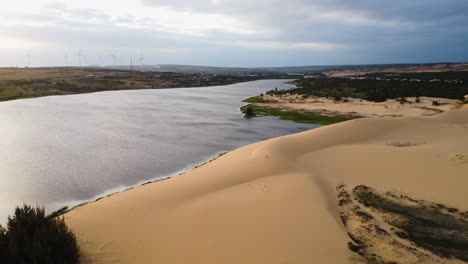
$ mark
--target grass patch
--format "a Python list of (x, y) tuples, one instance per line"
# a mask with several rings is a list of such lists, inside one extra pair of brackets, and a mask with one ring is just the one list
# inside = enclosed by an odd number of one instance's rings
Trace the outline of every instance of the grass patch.
[(360, 116), (347, 116), (343, 115), (331, 116), (322, 115), (312, 112), (289, 111), (285, 111), (277, 108), (266, 107), (250, 104), (245, 106), (241, 107), (241, 111), (245, 114), (247, 114), (248, 109), (251, 109), (251, 113), (248, 117), (274, 116), (276, 116), (283, 120), (289, 120), (298, 123), (303, 123), (316, 124), (327, 125), (345, 121), (357, 118)]

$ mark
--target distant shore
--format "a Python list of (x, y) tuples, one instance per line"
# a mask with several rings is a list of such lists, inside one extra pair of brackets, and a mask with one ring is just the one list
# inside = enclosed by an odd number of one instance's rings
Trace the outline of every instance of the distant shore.
[[(468, 163), (468, 110), (466, 105), (460, 110), (455, 110), (429, 117), (377, 118), (358, 119), (249, 145), (228, 153), (213, 161), (172, 179), (144, 185), (74, 209), (65, 215), (66, 222), (77, 235), (88, 263), (108, 263), (114, 261), (121, 263), (294, 263), (359, 263), (374, 258), (386, 262), (416, 260), (420, 263), (462, 263), (463, 253), (454, 252), (456, 258), (447, 258), (422, 248), (418, 243), (409, 251), (397, 234), (397, 230), (389, 228), (395, 223), (361, 219), (382, 219), (378, 210), (354, 211), (340, 195), (356, 196), (358, 202), (366, 203), (364, 194), (385, 197), (400, 207), (409, 201), (418, 201), (419, 210), (438, 204), (448, 219), (454, 223), (464, 216), (468, 206), (466, 195)], [(363, 231), (371, 224), (376, 226), (376, 231)], [(398, 192), (410, 198), (396, 199)], [(426, 214), (437, 214), (436, 211), (419, 211)], [(356, 186), (365, 185), (367, 189)]]
[(145, 89), (157, 89), (202, 87), (226, 85), (264, 79), (274, 79), (289, 78), (288, 75), (269, 73), (254, 75), (247, 74), (241, 75), (206, 73), (162, 72), (156, 72), (129, 70), (86, 67), (81, 68), (75, 67), (57, 67), (55, 68), (0, 68), (0, 101), (5, 101), (32, 98), (55, 95), (64, 95), (88, 93), (104, 91), (130, 90)]
[(248, 105), (242, 107), (241, 110), (244, 114), (249, 106), (253, 111), (253, 116), (264, 116), (268, 115), (277, 116), (282, 119), (289, 120), (300, 123), (314, 123), (326, 125), (363, 117), (406, 117), (429, 116), (456, 109), (462, 107), (462, 102), (458, 100), (443, 98), (421, 97), (408, 97), (403, 101), (395, 99), (389, 99), (383, 102), (373, 102), (362, 99), (348, 97), (336, 99), (330, 97), (308, 96), (286, 93), (280, 95), (268, 94), (252, 97), (244, 100)]

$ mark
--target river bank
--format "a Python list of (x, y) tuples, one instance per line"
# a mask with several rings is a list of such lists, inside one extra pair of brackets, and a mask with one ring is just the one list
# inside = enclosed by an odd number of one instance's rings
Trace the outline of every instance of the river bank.
[(262, 116), (276, 116), (281, 119), (293, 121), (299, 123), (313, 123), (327, 125), (357, 118), (368, 117), (406, 117), (429, 116), (437, 114), (462, 107), (462, 102), (458, 100), (443, 98), (421, 97), (410, 97), (402, 99), (388, 99), (383, 102), (374, 102), (352, 97), (338, 98), (311, 96), (285, 93), (287, 94), (267, 94), (248, 98), (243, 101), (250, 104), (241, 107), (241, 112), (246, 113), (249, 107), (252, 113), (251, 117)]

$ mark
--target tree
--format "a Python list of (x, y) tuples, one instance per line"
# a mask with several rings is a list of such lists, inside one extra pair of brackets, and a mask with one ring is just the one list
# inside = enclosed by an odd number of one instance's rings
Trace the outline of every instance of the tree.
[(243, 117), (250, 118), (255, 116), (254, 112), (253, 107), (249, 106), (247, 106), (245, 112), (245, 116)]

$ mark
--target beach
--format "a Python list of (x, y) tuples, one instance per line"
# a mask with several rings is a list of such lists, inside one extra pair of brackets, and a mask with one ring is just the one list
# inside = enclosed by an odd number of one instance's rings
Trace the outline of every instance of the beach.
[[(414, 199), (435, 202), (462, 211), (468, 210), (466, 190), (468, 183), (468, 107), (431, 116), (415, 117), (385, 117), (356, 119), (292, 135), (272, 139), (246, 146), (228, 153), (213, 161), (174, 178), (148, 184), (77, 207), (66, 214), (65, 219), (77, 236), (86, 263), (304, 263), (364, 263), (362, 257), (349, 249), (350, 235), (355, 230), (340, 219), (344, 207), (339, 206), (338, 188), (350, 190), (359, 185), (365, 185), (381, 192), (392, 192), (404, 194)], [(440, 258), (427, 251), (420, 249), (432, 259)], [(448, 259), (445, 263), (464, 263), (456, 259)]]

